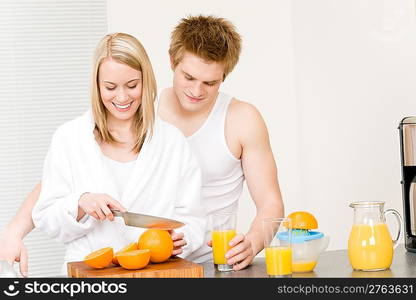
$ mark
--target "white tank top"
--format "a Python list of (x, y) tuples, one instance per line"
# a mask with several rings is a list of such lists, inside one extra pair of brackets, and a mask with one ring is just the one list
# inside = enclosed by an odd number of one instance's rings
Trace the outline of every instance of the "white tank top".
[(228, 109), (232, 97), (220, 92), (214, 105), (209, 115), (204, 123), (197, 131), (187, 138), (189, 144), (198, 161), (202, 175), (202, 202), (206, 209), (208, 221), (208, 226), (206, 230), (205, 239), (203, 246), (195, 251), (187, 259), (200, 263), (212, 260), (212, 248), (205, 244), (211, 239), (209, 224), (210, 215), (216, 212), (237, 212), (238, 206), (238, 201), (241, 195), (243, 187), (244, 177), (241, 160), (236, 158), (230, 151), (227, 145), (225, 134), (225, 122)]
[(197, 131), (187, 138), (188, 142), (197, 158), (202, 172), (202, 194), (208, 215), (216, 212), (225, 211), (230, 212), (237, 211), (239, 198), (242, 192), (244, 177), (241, 160), (236, 158), (230, 151), (227, 145), (225, 134), (225, 122), (228, 109), (232, 97), (220, 92), (216, 101), (209, 115), (204, 123)]

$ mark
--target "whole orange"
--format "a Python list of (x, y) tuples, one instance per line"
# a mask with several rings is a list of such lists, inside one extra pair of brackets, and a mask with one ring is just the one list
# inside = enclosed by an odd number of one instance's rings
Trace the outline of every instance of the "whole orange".
[(111, 262), (113, 257), (113, 248), (111, 247), (107, 247), (98, 250), (91, 253), (86, 256), (85, 257), (83, 261), (89, 266), (93, 268), (99, 269), (107, 267)]
[(159, 229), (148, 229), (139, 237), (138, 244), (138, 248), (141, 250), (146, 249), (150, 249), (150, 261), (154, 263), (158, 263), (163, 262), (169, 259), (172, 254), (173, 250), (173, 242), (171, 237), (168, 231)]

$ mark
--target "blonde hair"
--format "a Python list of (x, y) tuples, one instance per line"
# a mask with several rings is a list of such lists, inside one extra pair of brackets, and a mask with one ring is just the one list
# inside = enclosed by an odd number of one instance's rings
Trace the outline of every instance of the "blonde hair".
[(224, 64), (224, 75), (223, 79), (231, 72), (237, 63), (241, 52), (241, 37), (232, 23), (225, 19), (212, 16), (200, 16), (191, 16), (187, 18), (183, 18), (174, 29), (171, 35), (171, 40), (169, 52), (174, 68), (181, 61), (186, 51), (192, 53), (209, 62), (219, 62)]
[(153, 126), (155, 118), (154, 105), (157, 90), (156, 83), (151, 63), (145, 50), (141, 43), (134, 37), (128, 34), (122, 33), (113, 33), (103, 37), (97, 46), (94, 55), (91, 86), (91, 93), (92, 111), (99, 137), (103, 142), (112, 143), (119, 143), (109, 132), (107, 121), (107, 110), (102, 102), (99, 88), (98, 75), (100, 66), (104, 59), (109, 58), (116, 60), (117, 62), (125, 64), (136, 70), (141, 71), (142, 75), (142, 98), (133, 123), (133, 129), (137, 135), (134, 145), (132, 150), (136, 153), (140, 151), (146, 137), (148, 130), (151, 137), (153, 130)]

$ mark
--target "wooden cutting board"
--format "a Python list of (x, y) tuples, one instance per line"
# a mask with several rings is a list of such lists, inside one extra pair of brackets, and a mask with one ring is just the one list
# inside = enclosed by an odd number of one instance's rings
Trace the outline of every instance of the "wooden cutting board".
[(199, 278), (204, 277), (204, 270), (202, 266), (178, 257), (174, 257), (163, 263), (151, 263), (142, 269), (136, 270), (128, 270), (112, 264), (104, 269), (94, 269), (90, 267), (83, 262), (69, 262), (67, 265), (68, 277), (79, 278), (101, 278), (99, 277), (108, 278)]

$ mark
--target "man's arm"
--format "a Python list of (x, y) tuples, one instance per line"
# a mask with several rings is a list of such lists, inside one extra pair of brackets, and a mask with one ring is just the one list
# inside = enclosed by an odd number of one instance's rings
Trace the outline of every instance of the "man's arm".
[(34, 227), (31, 214), (32, 214), (32, 209), (39, 197), (41, 187), (41, 183), (39, 182), (27, 197), (20, 207), (18, 211), (11, 221), (4, 229), (1, 236), (2, 246), (0, 249), (0, 258), (5, 260), (12, 265), (15, 261), (20, 262), (20, 271), (23, 276), (27, 277), (28, 267), (27, 254), (26, 249), (23, 243), (23, 239)]
[(34, 227), (31, 214), (32, 214), (32, 210), (35, 204), (39, 197), (41, 188), (41, 184), (40, 181), (30, 193), (25, 200), (21, 205), (17, 213), (6, 227), (4, 232), (11, 232), (15, 235), (21, 239), (23, 239)]
[[(263, 242), (262, 223), (263, 218), (278, 218), (284, 216), (284, 207), (279, 186), (276, 165), (271, 148), (267, 129), (264, 120), (256, 108), (250, 104), (243, 102), (234, 100), (230, 109), (228, 121), (229, 126), (228, 136), (233, 135), (238, 137), (238, 142), (241, 146), (241, 157), (244, 174), (249, 191), (256, 207), (256, 215), (247, 234), (244, 239), (248, 240), (251, 244), (251, 255), (243, 262), (241, 267), (245, 267), (264, 246)], [(248, 255), (250, 250), (245, 250)]]
[(256, 206), (257, 211), (256, 216), (252, 223), (247, 236), (252, 242), (254, 253), (255, 255), (263, 249), (262, 219), (272, 217), (279, 218), (284, 216), (284, 207), (278, 182), (277, 169), (273, 154), (271, 148), (267, 129), (263, 119), (255, 107), (244, 103), (246, 107), (241, 109), (248, 110), (240, 115), (246, 115), (245, 119), (245, 125), (241, 132), (242, 158), (243, 169), (247, 185), (251, 196)]

